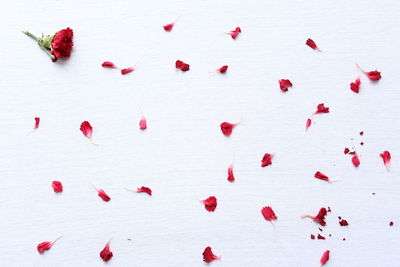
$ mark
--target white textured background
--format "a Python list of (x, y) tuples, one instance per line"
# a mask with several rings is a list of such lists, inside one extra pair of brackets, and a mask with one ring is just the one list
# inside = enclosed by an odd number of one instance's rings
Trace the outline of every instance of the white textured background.
[[(1, 37), (0, 48), (0, 266), (105, 266), (98, 254), (110, 237), (114, 257), (107, 266), (204, 266), (201, 253), (208, 244), (222, 259), (211, 266), (318, 266), (321, 255), (327, 249), (331, 250), (330, 266), (399, 266), (400, 257), (399, 104), (400, 1), (288, 1), (237, 0), (109, 1), (2, 1), (0, 12)], [(52, 33), (68, 26), (75, 30), (73, 56), (67, 61), (54, 63), (20, 30), (29, 30), (34, 33)], [(305, 213), (315, 213), (323, 206), (333, 208), (323, 233), (328, 240), (310, 240), (310, 233), (318, 234), (318, 225), (298, 217)], [(349, 90), (349, 85), (359, 74), (354, 65), (355, 61), (368, 70), (380, 69), (383, 78), (375, 85), (362, 76), (361, 92), (357, 95)], [(140, 59), (137, 70), (125, 76), (99, 65), (107, 59), (125, 67), (133, 65)], [(319, 115), (308, 132), (304, 132), (305, 121), (320, 102), (329, 106), (332, 113)], [(94, 128), (94, 139), (101, 145), (95, 148), (79, 131), (80, 122), (88, 119)], [(362, 163), (356, 170), (342, 150), (351, 145), (353, 137)], [(261, 217), (260, 210), (264, 205), (272, 205), (278, 217), (275, 228)], [(214, 194), (219, 200), (215, 213), (208, 213), (198, 201)], [(223, 121), (235, 122), (242, 118), (229, 139), (222, 135), (218, 125)], [(36, 244), (64, 235), (49, 251), (42, 255), (37, 254)], [(122, 187), (144, 185), (153, 188), (153, 196), (128, 192)], [(378, 154), (386, 149), (392, 153), (392, 169), (387, 173)], [(236, 183), (228, 183), (226, 171), (234, 152), (236, 157), (235, 167)], [(90, 185), (90, 180), (106, 191), (113, 200), (104, 203)], [(273, 165), (261, 169), (260, 160), (265, 152), (276, 152)], [(314, 179), (313, 174), (319, 170), (342, 183), (330, 184)], [(285, 94), (280, 91), (277, 79), (289, 78), (295, 86)], [(175, 72), (174, 63), (178, 58), (192, 65), (187, 73)], [(148, 120), (148, 130), (141, 132), (138, 128), (141, 105)], [(64, 193), (55, 195), (50, 184), (56, 178), (64, 183)], [(231, 30), (237, 26), (242, 27), (242, 34), (235, 41), (221, 32)], [(313, 38), (324, 53), (315, 52), (304, 44), (307, 38)], [(230, 65), (225, 76), (208, 73), (224, 64)], [(173, 21), (182, 15), (172, 32), (167, 33), (160, 27)], [(39, 130), (30, 134), (36, 115), (42, 119)], [(337, 215), (347, 219), (351, 226), (339, 227)]]

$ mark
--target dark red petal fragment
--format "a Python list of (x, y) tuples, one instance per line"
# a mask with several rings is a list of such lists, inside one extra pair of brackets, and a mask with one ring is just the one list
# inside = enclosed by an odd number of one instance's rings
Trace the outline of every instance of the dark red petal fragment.
[(220, 124), (220, 126), (222, 133), (226, 136), (230, 136), (232, 133), (233, 129), (236, 125), (237, 124), (233, 124), (228, 122), (224, 122)]
[(328, 261), (329, 260), (330, 252), (328, 249), (327, 251), (325, 251), (321, 258), (320, 262), (321, 266), (325, 265)]
[(63, 186), (61, 182), (59, 181), (54, 181), (53, 180), (52, 185), (54, 192), (58, 193), (63, 191)]
[(241, 34), (241, 30), (240, 27), (235, 27), (237, 28), (233, 31), (230, 31), (230, 36), (231, 34), (232, 39), (236, 39), (239, 34), (240, 32)]
[(226, 73), (227, 69), (228, 71), (228, 67), (229, 66), (225, 65), (221, 67), (216, 70), (217, 72), (222, 73)]
[(124, 75), (125, 75), (133, 71), (134, 71), (135, 68), (133, 67), (128, 67), (130, 68), (121, 69), (121, 74)]
[(329, 107), (325, 107), (323, 103), (322, 103), (317, 106), (317, 110), (314, 114), (329, 113)]
[(308, 38), (306, 42), (306, 45), (313, 49), (314, 50), (316, 50), (322, 52), (317, 46), (316, 44), (312, 39)]
[(354, 83), (353, 81), (350, 85), (350, 89), (355, 93), (359, 93), (359, 88), (361, 84), (361, 82), (360, 78), (357, 78)]
[(272, 163), (273, 154), (266, 153), (263, 157), (261, 161), (261, 167), (265, 167), (271, 165)]
[(151, 197), (152, 193), (152, 190), (150, 188), (142, 186), (143, 187), (137, 188), (137, 192), (140, 193), (140, 192), (144, 192), (150, 195)]
[(358, 156), (356, 152), (352, 158), (352, 162), (355, 167), (358, 167), (360, 165), (360, 161)]
[(190, 69), (190, 65), (180, 60), (177, 60), (175, 64), (176, 68), (184, 72), (188, 71)]
[(38, 129), (39, 127), (40, 122), (40, 118), (38, 117), (33, 118), (35, 119), (35, 122), (34, 129)]
[(280, 86), (280, 89), (284, 92), (288, 91), (288, 88), (293, 86), (290, 80), (286, 79), (282, 79), (278, 81)]
[(306, 125), (305, 130), (307, 131), (310, 126), (311, 126), (312, 122), (312, 121), (309, 117), (306, 122)]
[(262, 215), (264, 216), (265, 220), (272, 222), (272, 221), (277, 220), (277, 216), (275, 214), (273, 210), (270, 206), (265, 206), (267, 207), (263, 207), (261, 211)]
[(391, 169), (390, 168), (391, 155), (389, 151), (385, 151), (381, 153), (380, 154), (381, 158), (383, 159), (384, 165), (385, 165), (387, 170)]
[(235, 180), (235, 178), (233, 172), (233, 165), (231, 164), (228, 168), (228, 176), (227, 180), (230, 182), (234, 182)]
[(108, 262), (113, 256), (113, 254), (110, 250), (110, 242), (107, 242), (106, 246), (103, 249), (100, 253), (100, 257), (104, 262)]
[(361, 72), (362, 72), (366, 75), (367, 75), (368, 78), (373, 81), (377, 81), (381, 79), (381, 73), (378, 71), (377, 70), (368, 72), (364, 71), (357, 63), (356, 66)]
[(217, 255), (213, 254), (212, 249), (209, 245), (208, 247), (206, 247), (203, 253), (203, 261), (207, 263), (209, 263), (215, 260), (221, 259), (220, 258), (220, 256), (215, 256)]
[(323, 240), (327, 239), (325, 237), (319, 234), (318, 233), (317, 238), (321, 240), (322, 239)]
[(217, 200), (215, 196), (210, 196), (210, 197), (202, 201), (202, 202), (205, 206), (205, 209), (210, 212), (214, 212), (217, 206)]
[(102, 67), (109, 68), (117, 68), (117, 67), (114, 63), (107, 61), (106, 61), (102, 63)]
[(163, 27), (165, 31), (170, 32), (172, 30), (175, 23), (172, 23), (168, 24), (164, 26)]

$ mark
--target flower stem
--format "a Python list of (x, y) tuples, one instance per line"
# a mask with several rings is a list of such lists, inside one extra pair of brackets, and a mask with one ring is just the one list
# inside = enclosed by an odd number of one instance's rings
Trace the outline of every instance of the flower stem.
[(38, 38), (34, 35), (28, 31), (23, 31), (21, 32), (28, 36), (37, 41), (40, 39)]

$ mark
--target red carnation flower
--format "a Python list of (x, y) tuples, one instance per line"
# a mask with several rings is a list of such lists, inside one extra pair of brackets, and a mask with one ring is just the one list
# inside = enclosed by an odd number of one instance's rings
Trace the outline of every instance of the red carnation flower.
[(53, 35), (49, 35), (43, 36), (39, 38), (27, 31), (23, 31), (23, 33), (37, 41), (38, 45), (50, 56), (53, 62), (57, 61), (57, 59), (62, 58), (69, 58), (70, 56), (73, 44), (73, 30), (68, 27), (68, 28), (61, 30), (57, 32)]

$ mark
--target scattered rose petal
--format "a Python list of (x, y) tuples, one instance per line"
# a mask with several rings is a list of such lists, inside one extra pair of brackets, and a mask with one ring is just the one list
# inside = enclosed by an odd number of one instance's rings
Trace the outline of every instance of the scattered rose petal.
[(147, 127), (147, 122), (144, 116), (142, 116), (139, 123), (140, 129), (141, 130), (145, 130)]
[(349, 148), (345, 148), (344, 150), (344, 154), (348, 154), (350, 152)]
[(85, 137), (86, 137), (93, 143), (91, 144), (97, 145), (92, 139), (92, 135), (93, 129), (89, 122), (87, 121), (85, 121), (81, 123), (80, 129)]
[(329, 107), (325, 107), (323, 103), (322, 103), (317, 106), (317, 110), (314, 114), (329, 113)]
[(263, 157), (261, 161), (261, 167), (265, 167), (271, 165), (272, 163), (272, 159), (274, 155), (275, 154), (272, 154), (266, 153)]
[(218, 256), (217, 257), (214, 253), (213, 255), (212, 249), (209, 245), (208, 247), (206, 247), (203, 253), (203, 261), (207, 263), (209, 263), (215, 260), (218, 260), (222, 257)]
[(354, 166), (357, 167), (360, 165), (360, 161), (358, 156), (357, 153), (355, 153), (352, 158), (353, 159), (351, 159)]
[(98, 192), (98, 196), (103, 199), (103, 201), (107, 202), (110, 201), (110, 197), (105, 193), (105, 191), (99, 188), (97, 188), (92, 182), (92, 185), (97, 192)]
[(172, 23), (168, 24), (164, 26), (163, 27), (165, 31), (170, 32), (173, 28), (175, 23)]
[(359, 133), (361, 137), (362, 135), (363, 137), (364, 132), (362, 131)]
[(61, 182), (59, 181), (54, 181), (53, 180), (52, 185), (54, 192), (58, 193), (63, 191), (63, 186)]
[(221, 67), (216, 70), (217, 72), (222, 73), (226, 73), (227, 69), (228, 71), (228, 67), (229, 66), (225, 65)]
[(279, 83), (281, 91), (285, 92), (288, 91), (288, 88), (293, 86), (290, 80), (286, 79), (282, 79), (278, 81), (280, 82)]
[(360, 78), (357, 78), (354, 83), (353, 81), (350, 85), (350, 89), (355, 93), (359, 93), (359, 88), (361, 84), (361, 82)]
[(37, 245), (37, 249), (40, 254), (44, 253), (46, 250), (50, 250), (53, 245), (57, 240), (61, 238), (61, 236), (60, 236), (55, 239), (56, 240), (50, 241), (45, 241)]
[(329, 206), (327, 209), (327, 212), (331, 212), (331, 208)]
[(102, 63), (102, 67), (109, 68), (117, 68), (117, 66), (113, 63), (109, 61), (105, 61)]
[(229, 32), (232, 38), (232, 39), (236, 39), (239, 34), (240, 32), (241, 34), (241, 28), (239, 27), (235, 27), (237, 28), (233, 31), (231, 31)]
[(381, 79), (381, 73), (378, 71), (377, 70), (368, 72), (364, 71), (357, 63), (356, 66), (361, 72), (362, 72), (366, 75), (367, 75), (368, 78), (373, 81), (377, 81)]
[(317, 237), (320, 241), (322, 239), (323, 240), (327, 239), (325, 237), (319, 234), (318, 233)]
[(234, 182), (235, 180), (235, 178), (233, 172), (233, 164), (231, 164), (228, 168), (228, 176), (227, 180), (230, 182)]
[(110, 242), (111, 241), (107, 242), (105, 246), (101, 252), (100, 253), (100, 257), (104, 262), (108, 262), (113, 256), (113, 254), (110, 250)]
[(390, 169), (390, 165), (391, 155), (389, 151), (385, 151), (381, 153), (380, 154), (380, 155), (383, 160), (385, 166), (388, 171)]
[(315, 239), (315, 235), (311, 234), (310, 238), (313, 240)]
[(340, 226), (347, 226), (350, 224), (348, 224), (347, 220), (343, 219), (340, 218), (339, 221)]
[(214, 212), (217, 206), (217, 200), (215, 196), (210, 196), (210, 197), (202, 201), (202, 202), (205, 206), (205, 209), (210, 212)]
[(319, 212), (316, 216), (308, 215), (309, 214), (301, 216), (301, 218), (310, 218), (315, 222), (321, 225), (321, 226), (325, 226), (326, 225), (325, 218), (326, 214), (327, 216), (327, 212), (326, 208), (321, 208)]
[(306, 122), (306, 125), (305, 130), (307, 131), (310, 126), (311, 126), (312, 122), (312, 121), (309, 117)]
[(130, 68), (121, 69), (121, 74), (124, 75), (125, 75), (135, 70), (135, 67), (128, 67)]
[(140, 192), (144, 192), (150, 195), (151, 197), (152, 193), (152, 190), (150, 188), (142, 186), (143, 187), (137, 188), (137, 192), (140, 193)]
[(314, 50), (318, 50), (316, 51), (322, 52), (317, 46), (316, 44), (312, 39), (308, 38), (306, 42), (306, 45), (313, 49)]
[(188, 71), (190, 69), (190, 65), (180, 60), (177, 60), (175, 64), (175, 67), (180, 70), (184, 72)]
[(39, 127), (40, 122), (40, 118), (38, 117), (33, 118), (35, 119), (35, 122), (34, 129), (38, 129)]
[(275, 220), (277, 220), (277, 216), (275, 214), (273, 210), (270, 206), (267, 206), (262, 208), (261, 212), (265, 219), (266, 220), (272, 223)]
[(329, 259), (330, 251), (328, 250), (326, 251), (325, 251), (321, 258), (320, 262), (321, 266), (325, 265), (328, 261)]
[(220, 124), (220, 126), (222, 133), (226, 136), (230, 136), (232, 134), (233, 128), (238, 124), (232, 124), (228, 122), (224, 122)]
[(393, 221), (390, 221), (389, 225), (391, 228), (394, 224)]
[(322, 173), (318, 171), (314, 174), (314, 176), (315, 178), (320, 179), (326, 181), (330, 183), (337, 181), (338, 180), (330, 180), (329, 177)]

